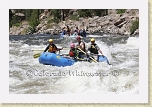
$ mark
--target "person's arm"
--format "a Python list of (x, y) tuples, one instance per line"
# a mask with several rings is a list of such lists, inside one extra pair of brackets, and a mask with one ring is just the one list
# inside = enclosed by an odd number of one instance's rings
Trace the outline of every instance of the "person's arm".
[(96, 46), (98, 51), (103, 55), (102, 51), (101, 50), (97, 44)]
[(99, 49), (98, 51), (103, 55), (102, 51)]
[(48, 45), (44, 51), (45, 52), (48, 50), (50, 45)]
[(82, 50), (86, 50), (84, 48), (84, 42), (81, 42), (80, 47)]

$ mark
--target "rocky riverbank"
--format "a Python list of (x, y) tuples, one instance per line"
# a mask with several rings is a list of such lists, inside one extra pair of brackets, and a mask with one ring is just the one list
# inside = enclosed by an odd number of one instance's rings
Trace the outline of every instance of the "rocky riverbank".
[[(125, 36), (132, 35), (137, 35), (139, 34), (139, 30), (138, 28), (133, 31), (135, 32), (131, 32), (130, 28), (134, 26), (133, 23), (134, 22), (139, 19), (139, 10), (133, 9), (126, 9), (125, 13), (119, 14), (117, 14), (115, 9), (110, 9), (112, 10), (108, 10), (108, 15), (101, 17), (96, 16), (92, 18), (82, 18), (82, 17), (77, 21), (68, 19), (57, 24), (54, 23), (52, 24), (48, 27), (48, 22), (47, 17), (49, 13), (47, 10), (43, 13), (41, 14), (40, 19), (41, 20), (39, 25), (36, 28), (36, 33), (33, 34), (53, 34), (53, 35), (57, 34), (57, 35), (61, 33), (62, 32), (62, 28), (68, 25), (73, 31), (77, 26), (80, 29), (85, 29), (88, 34), (98, 33), (100, 34), (104, 34), (106, 33), (114, 35), (127, 35)], [(28, 22), (24, 22), (18, 27), (14, 27), (16, 26), (11, 27), (10, 30), (9, 34), (12, 35), (25, 35), (30, 33), (31, 32), (27, 32), (27, 30), (29, 26)], [(77, 15), (76, 11), (72, 13)]]

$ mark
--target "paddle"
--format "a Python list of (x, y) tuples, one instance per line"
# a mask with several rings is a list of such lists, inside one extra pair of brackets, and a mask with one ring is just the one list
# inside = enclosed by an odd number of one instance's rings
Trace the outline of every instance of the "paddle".
[[(62, 47), (64, 48), (58, 48), (58, 50), (69, 50), (71, 48), (66, 48)], [(34, 51), (44, 51), (44, 49), (37, 49), (35, 50), (31, 50)]]
[(40, 57), (41, 53), (36, 53), (38, 54), (34, 54), (33, 57), (36, 58)]
[[(78, 49), (86, 55), (87, 55), (86, 52), (85, 53), (82, 49), (78, 48)], [(90, 56), (91, 59), (95, 62), (97, 62), (95, 59)]]
[[(36, 58), (40, 57), (41, 53), (37, 53), (32, 56), (35, 58)], [(60, 54), (60, 50), (64, 49), (62, 48), (58, 48), (57, 52), (58, 50), (59, 52)], [(42, 50), (31, 50), (34, 51), (44, 51)]]
[[(86, 53), (84, 51), (79, 48), (78, 49), (86, 55)], [(95, 59), (90, 56), (91, 59), (95, 62), (97, 62)], [(109, 61), (106, 56), (107, 62), (110, 66), (111, 64), (110, 65)], [(106, 57), (104, 56), (102, 55), (102, 57)]]

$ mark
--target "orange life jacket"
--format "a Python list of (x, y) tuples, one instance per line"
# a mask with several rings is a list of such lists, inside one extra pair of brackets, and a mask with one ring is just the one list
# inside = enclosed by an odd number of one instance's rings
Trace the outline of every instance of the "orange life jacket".
[(55, 53), (57, 51), (57, 47), (53, 44), (52, 43), (49, 47), (48, 52), (50, 52)]

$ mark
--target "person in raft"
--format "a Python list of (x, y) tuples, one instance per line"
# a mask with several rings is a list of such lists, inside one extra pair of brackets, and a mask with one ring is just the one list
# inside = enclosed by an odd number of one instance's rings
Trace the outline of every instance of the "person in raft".
[(76, 48), (75, 49), (75, 44), (73, 43), (71, 43), (70, 46), (69, 56), (73, 58), (73, 59), (77, 59), (78, 57), (78, 52)]
[(101, 50), (97, 44), (95, 43), (95, 39), (93, 37), (90, 41), (91, 43), (88, 48), (87, 51), (88, 52), (89, 50), (90, 54), (91, 55), (95, 58), (94, 59), (98, 61), (98, 57), (99, 51), (103, 57), (104, 56)]
[[(85, 49), (85, 42), (81, 40), (81, 37), (80, 36), (77, 36), (76, 40), (77, 39), (77, 45), (76, 45), (77, 50), (79, 51), (79, 58), (84, 58), (85, 54), (83, 53), (86, 52), (86, 49)], [(84, 51), (84, 52), (81, 52)], [(81, 51), (81, 50), (83, 50)], [(81, 50), (80, 49), (81, 49)]]
[(57, 48), (57, 46), (53, 43), (53, 39), (49, 39), (48, 41), (49, 43), (45, 50), (43, 51), (46, 52), (47, 51), (51, 53), (55, 53), (60, 50), (62, 49)]

